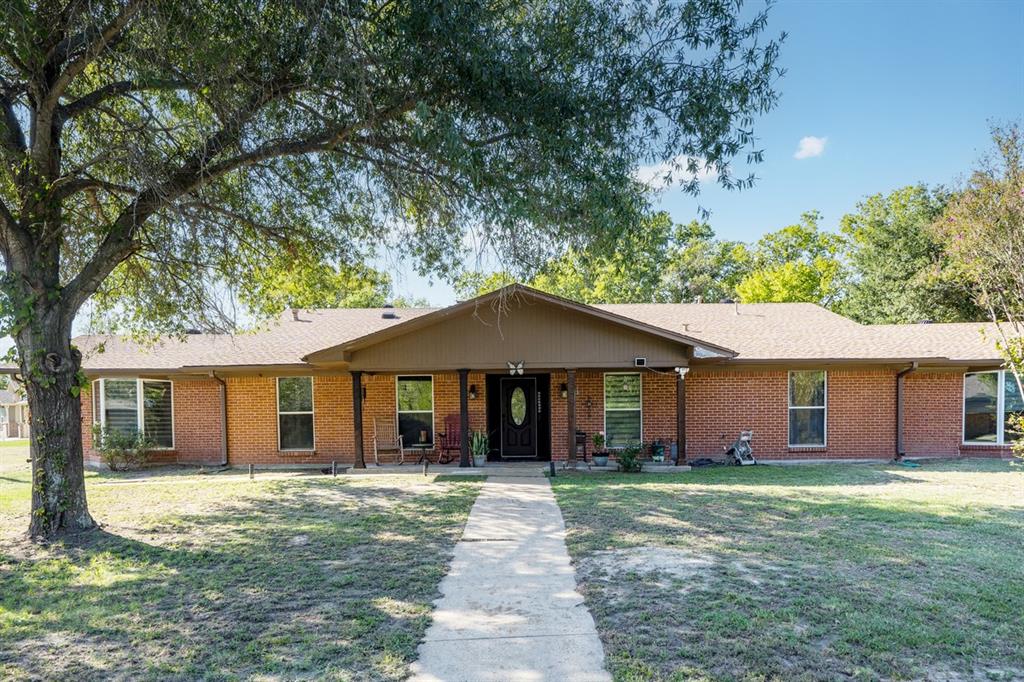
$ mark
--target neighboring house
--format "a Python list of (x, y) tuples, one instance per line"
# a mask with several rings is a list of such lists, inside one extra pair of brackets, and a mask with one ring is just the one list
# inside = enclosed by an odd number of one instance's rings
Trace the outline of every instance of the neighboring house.
[(754, 430), (754, 453), (762, 459), (891, 458), (899, 452), (914, 456), (1006, 456), (1011, 435), (1005, 427), (1006, 414), (1024, 409), (1014, 381), (1005, 378), (994, 342), (983, 323), (864, 326), (812, 304), (655, 304), (587, 306), (517, 285), (442, 309), (347, 309), (290, 311), (263, 331), (240, 335), (194, 335), (145, 347), (110, 337), (77, 337), (93, 390), (83, 393), (83, 431), (87, 461), (99, 460), (91, 445), (91, 424), (143, 430), (162, 447), (158, 461), (295, 466), (371, 459), (375, 425), (397, 424), (408, 446), (435, 447), (447, 416), (466, 414), (469, 428), (491, 432), (492, 459), (566, 459), (573, 431), (606, 432), (610, 448), (655, 441), (676, 446), (686, 459), (715, 456), (744, 429)]
[(12, 389), (0, 389), (0, 439), (24, 439), (29, 438), (30, 433), (28, 404), (22, 389), (18, 388)]

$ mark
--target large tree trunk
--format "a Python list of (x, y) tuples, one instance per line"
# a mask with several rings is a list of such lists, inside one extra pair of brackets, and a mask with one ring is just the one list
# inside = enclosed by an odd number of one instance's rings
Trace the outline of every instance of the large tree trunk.
[(79, 370), (81, 363), (81, 353), (71, 347), (69, 324), (61, 314), (59, 305), (37, 313), (36, 319), (17, 333), (16, 339), (31, 417), (32, 495), (29, 535), (37, 539), (51, 539), (65, 534), (85, 531), (97, 527), (88, 510), (84, 482)]

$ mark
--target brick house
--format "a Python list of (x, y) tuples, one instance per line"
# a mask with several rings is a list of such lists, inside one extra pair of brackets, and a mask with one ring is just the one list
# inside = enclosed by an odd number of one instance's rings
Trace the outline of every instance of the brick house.
[(236, 335), (197, 334), (144, 347), (116, 337), (77, 337), (92, 388), (82, 394), (86, 462), (99, 462), (92, 445), (92, 425), (143, 430), (158, 446), (155, 461), (270, 466), (371, 462), (375, 429), (397, 428), (412, 453), (435, 453), (447, 418), (491, 435), (491, 460), (559, 460), (569, 457), (572, 432), (605, 432), (610, 448), (659, 442), (682, 459), (715, 456), (743, 429), (753, 429), (755, 454), (762, 459), (890, 459), (898, 453), (916, 456), (1007, 456), (1012, 435), (1005, 426), (1006, 415), (1024, 409), (1015, 381), (1005, 375), (989, 326), (981, 323), (864, 326), (812, 304), (658, 304), (588, 306), (516, 285), (442, 309), (350, 309), (290, 311), (261, 331)]

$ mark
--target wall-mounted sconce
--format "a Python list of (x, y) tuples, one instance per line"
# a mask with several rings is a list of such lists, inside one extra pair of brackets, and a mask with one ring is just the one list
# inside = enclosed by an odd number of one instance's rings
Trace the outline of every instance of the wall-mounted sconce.
[(471, 400), (475, 400), (477, 397), (477, 389), (475, 385), (470, 385), (468, 393), (468, 398)]
[(362, 386), (361, 388), (362, 400), (365, 401), (367, 396), (367, 391), (365, 386)]
[(565, 383), (561, 383), (560, 386), (560, 394), (562, 398), (567, 398), (568, 388), (567, 384)]

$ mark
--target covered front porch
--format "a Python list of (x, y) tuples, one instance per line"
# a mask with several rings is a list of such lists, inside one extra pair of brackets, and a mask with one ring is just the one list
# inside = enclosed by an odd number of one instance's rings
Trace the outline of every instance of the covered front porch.
[(731, 351), (604, 311), (517, 286), (400, 323), (340, 345), (310, 354), (304, 360), (323, 369), (348, 371), (352, 379), (354, 468), (363, 468), (370, 459), (366, 446), (376, 447), (381, 429), (394, 428), (406, 447), (418, 453), (417, 460), (452, 455), (463, 468), (471, 465), (470, 434), (483, 431), (489, 438), (488, 460), (493, 462), (571, 460), (593, 452), (593, 435), (603, 433), (611, 450), (639, 444), (660, 443), (667, 457), (672, 452), (686, 452), (685, 377), (695, 349), (727, 356)]

